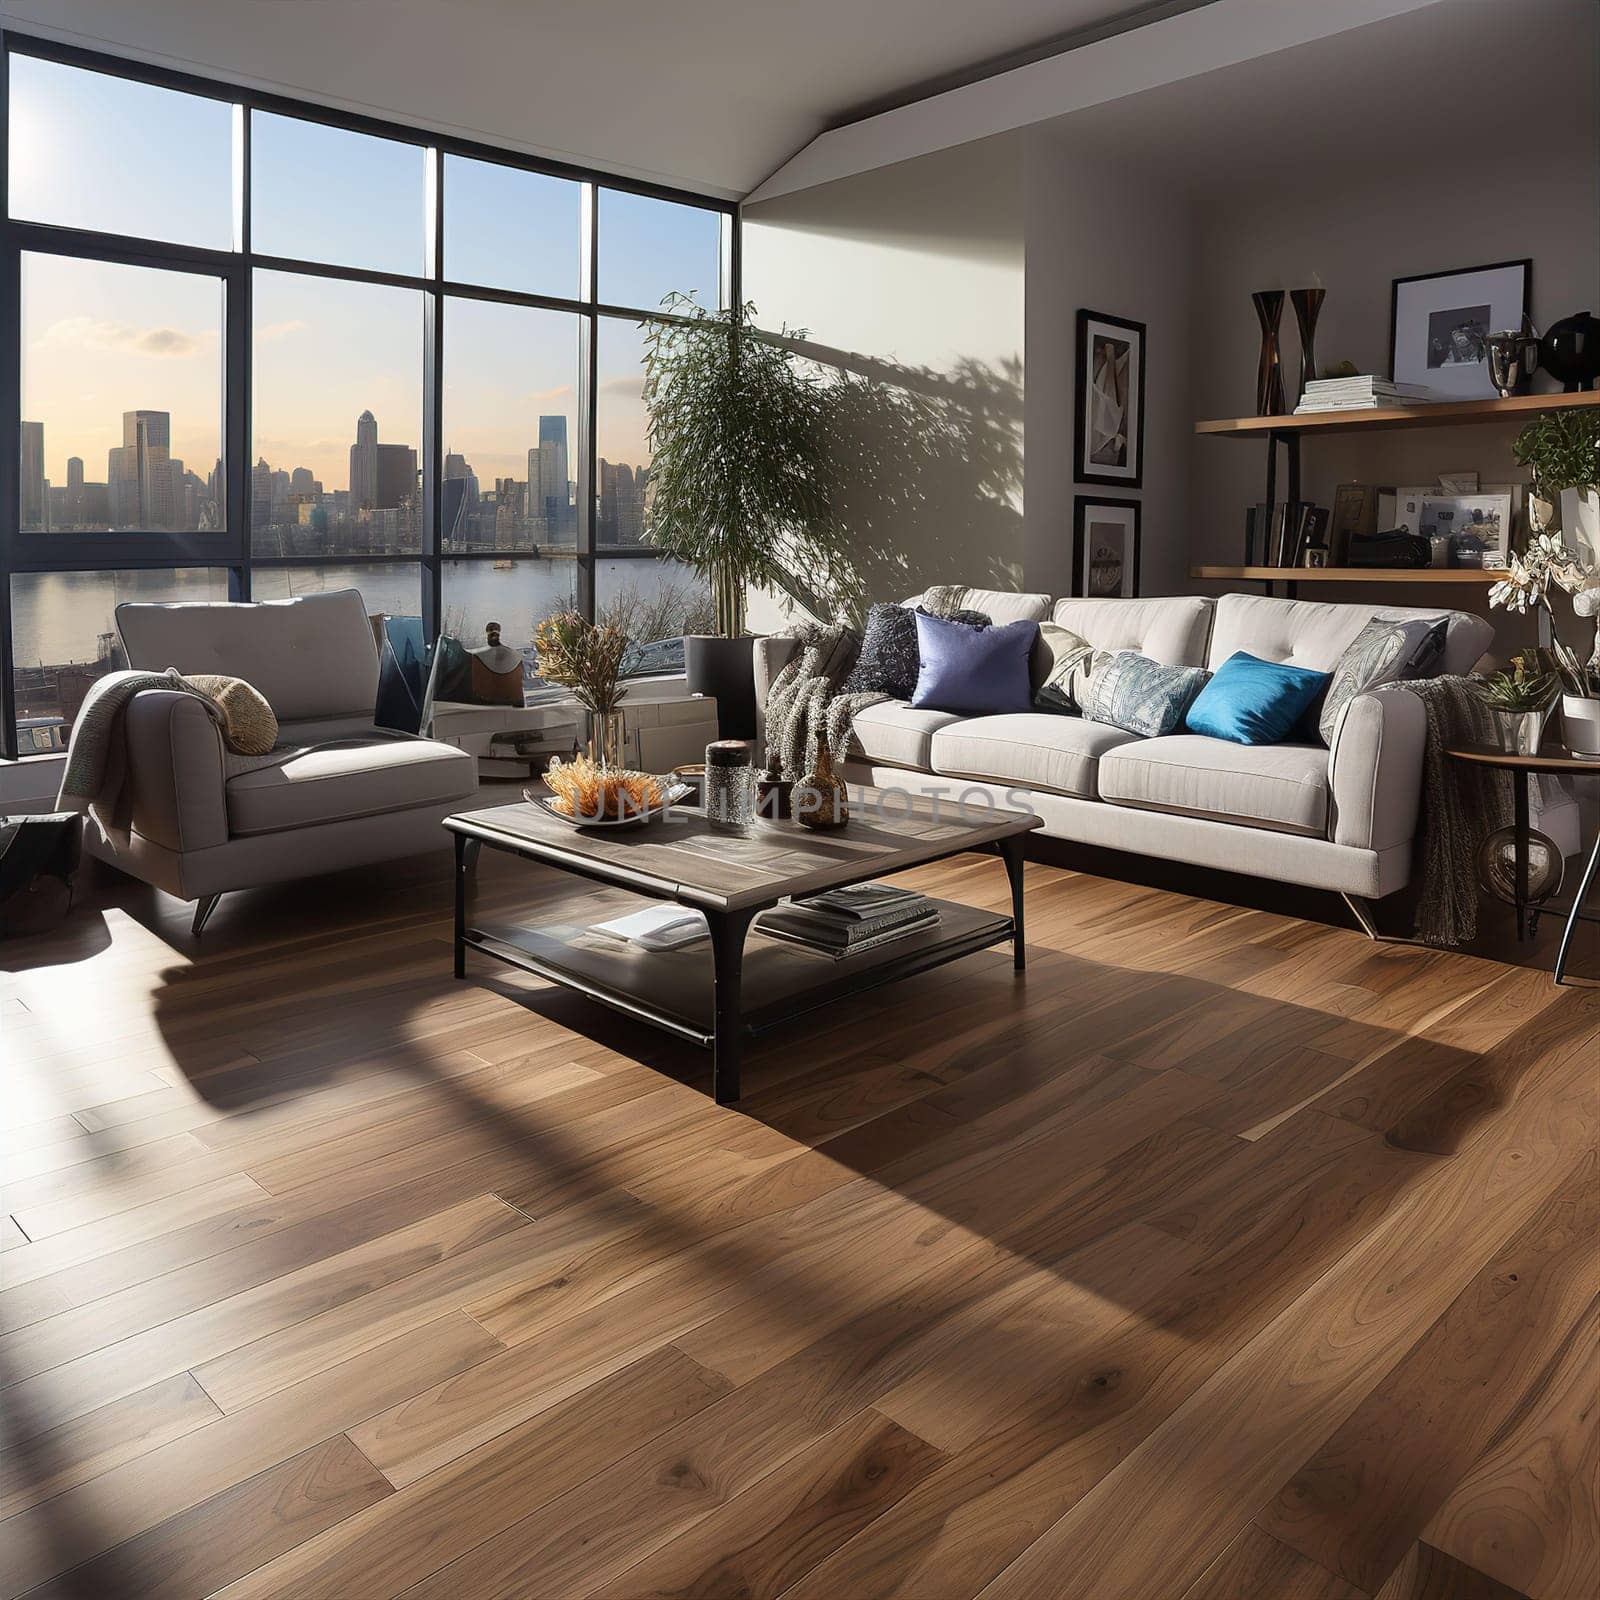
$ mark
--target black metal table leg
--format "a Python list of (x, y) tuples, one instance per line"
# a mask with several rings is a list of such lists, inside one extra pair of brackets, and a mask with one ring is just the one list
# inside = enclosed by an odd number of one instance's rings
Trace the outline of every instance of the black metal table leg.
[(717, 1104), (729, 1104), (739, 1100), (744, 1027), (741, 1003), (742, 959), (746, 933), (755, 913), (749, 911), (720, 914), (707, 912), (714, 962), (713, 1091)]
[(1554, 982), (1559, 985), (1564, 981), (1564, 971), (1574, 933), (1580, 922), (1584, 920), (1582, 908), (1593, 884), (1600, 861), (1600, 836), (1597, 836), (1572, 902), (1562, 934), (1553, 971)]
[(1023, 873), (1025, 857), (1024, 836), (1016, 835), (999, 841), (998, 848), (1005, 864), (1010, 885), (1012, 904), (1014, 969), (1020, 971), (1026, 968)]
[(468, 838), (463, 834), (456, 831), (453, 835), (455, 860), (454, 871), (454, 978), (464, 980), (466, 951), (465, 932), (465, 902), (466, 878), (468, 869), (467, 856)]
[(1515, 856), (1514, 887), (1516, 936), (1519, 943), (1527, 937), (1527, 920), (1530, 822), (1529, 817), (1529, 779), (1527, 771), (1513, 768)]

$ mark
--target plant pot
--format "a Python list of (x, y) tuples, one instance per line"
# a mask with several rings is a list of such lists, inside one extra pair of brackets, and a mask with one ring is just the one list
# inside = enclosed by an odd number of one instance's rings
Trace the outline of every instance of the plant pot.
[(1561, 701), (1563, 740), (1568, 750), (1576, 754), (1600, 756), (1600, 699), (1563, 694)]
[(753, 740), (756, 734), (753, 639), (746, 634), (732, 639), (711, 635), (684, 635), (685, 679), (690, 693), (714, 697), (718, 705), (719, 738)]
[(623, 712), (614, 710), (609, 712), (590, 712), (589, 756), (595, 765), (604, 769), (625, 770), (626, 732)]
[(1538, 710), (1513, 712), (1495, 709), (1494, 720), (1500, 749), (1506, 753), (1527, 756), (1536, 754), (1539, 750), (1545, 723), (1552, 708), (1546, 707)]
[(1600, 491), (1592, 486), (1586, 489), (1566, 488), (1560, 491), (1560, 525), (1564, 541), (1576, 554), (1585, 555), (1592, 561), (1600, 558)]

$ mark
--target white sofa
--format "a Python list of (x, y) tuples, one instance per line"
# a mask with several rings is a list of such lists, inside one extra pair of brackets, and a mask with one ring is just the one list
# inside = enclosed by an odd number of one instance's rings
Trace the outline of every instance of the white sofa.
[[(868, 708), (857, 717), (847, 780), (955, 797), (978, 790), (1003, 804), (1008, 790), (1025, 791), (1047, 834), (1071, 841), (1338, 892), (1356, 899), (1380, 899), (1404, 887), (1410, 876), (1420, 796), (1425, 725), (1422, 702), (1404, 691), (1360, 695), (1350, 706), (1331, 751), (1319, 742), (1248, 746), (1186, 733), (1149, 740), (1075, 716), (1033, 712), (968, 718), (893, 701)], [(960, 602), (1000, 622), (1052, 619), (1102, 649), (1135, 649), (1164, 663), (1218, 666), (1240, 649), (1267, 660), (1327, 671), (1373, 616), (1447, 617), (1448, 625), (1440, 673), (1469, 673), (1492, 642), (1493, 630), (1482, 617), (1440, 609), (1301, 602), (1248, 594), (1127, 599), (1067, 599), (969, 588)], [(773, 638), (756, 642), (757, 702), (794, 649), (793, 640)], [(1568, 852), (1576, 848), (1576, 810), (1564, 799), (1546, 807), (1538, 823)]]

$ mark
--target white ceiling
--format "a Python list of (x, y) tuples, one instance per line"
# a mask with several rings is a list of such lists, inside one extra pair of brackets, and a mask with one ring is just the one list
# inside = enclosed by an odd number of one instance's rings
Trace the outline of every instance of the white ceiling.
[(744, 195), (826, 127), (989, 62), (1120, 20), (1189, 9), (1207, 0), (1006, 0), (1000, 5), (943, 0), (358, 0), (0, 0), (6, 23), (81, 43), (541, 154), (730, 197)]

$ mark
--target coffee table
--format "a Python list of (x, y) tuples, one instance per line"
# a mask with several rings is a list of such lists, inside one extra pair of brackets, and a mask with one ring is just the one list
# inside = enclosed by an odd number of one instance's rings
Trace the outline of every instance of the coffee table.
[[(813, 1009), (1010, 940), (1016, 969), (1024, 968), (1023, 839), (1043, 821), (1033, 813), (863, 788), (852, 797), (852, 819), (842, 828), (818, 833), (787, 821), (761, 820), (740, 831), (714, 827), (702, 811), (679, 807), (665, 818), (631, 830), (574, 829), (526, 801), (452, 815), (444, 821), (456, 845), (454, 975), (464, 978), (469, 948), (563, 986), (713, 1051), (713, 1092), (719, 1104), (738, 1100), (745, 1039)], [(938, 900), (938, 925), (838, 961), (750, 929), (756, 915), (785, 899), (882, 877), (969, 851), (998, 853), (1006, 867), (1012, 895), (1010, 917)], [(673, 902), (705, 913), (711, 943), (652, 953), (589, 931), (594, 923), (638, 906), (638, 897)], [(543, 878), (526, 891), (500, 888), (479, 862), (483, 850), (556, 868), (576, 879), (575, 908)]]

